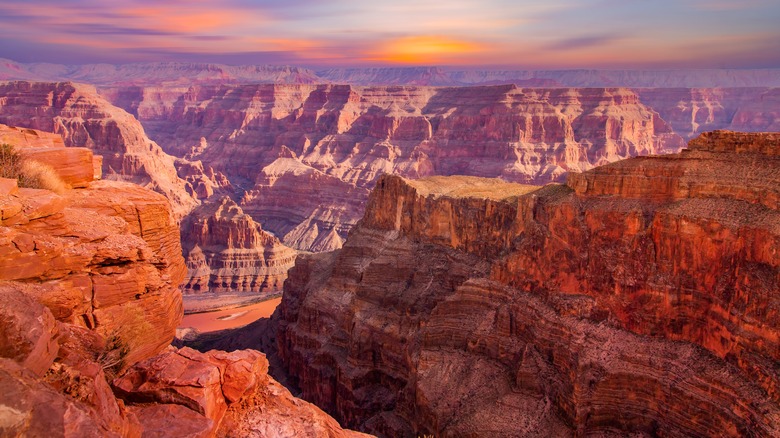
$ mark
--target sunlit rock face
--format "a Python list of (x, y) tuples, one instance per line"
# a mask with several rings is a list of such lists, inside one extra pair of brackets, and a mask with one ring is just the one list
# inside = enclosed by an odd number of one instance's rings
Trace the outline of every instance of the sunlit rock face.
[(631, 156), (679, 149), (684, 143), (656, 113), (640, 102), (635, 92), (619, 88), (576, 89), (572, 88), (534, 89), (508, 85), (484, 87), (440, 88), (410, 86), (361, 87), (344, 85), (232, 85), (190, 87), (105, 89), (105, 93), (140, 118), (150, 136), (169, 153), (202, 163), (227, 176), (241, 194), (240, 207), (286, 244), (299, 249), (322, 251), (339, 248), (364, 209), (368, 192), (381, 174), (392, 173), (412, 177), (459, 174), (504, 178), (511, 181), (539, 183), (562, 180), (566, 172), (582, 170)]
[(163, 152), (158, 145), (148, 138), (141, 124), (130, 114), (99, 96), (93, 86), (69, 83), (18, 82), (0, 82), (0, 123), (8, 125), (35, 129), (59, 134), (67, 147), (86, 147), (103, 157), (103, 178), (128, 181), (148, 187), (165, 195), (172, 203), (174, 216), (181, 217), (198, 203), (186, 190), (186, 182), (178, 177), (174, 164), (174, 158)]
[(285, 294), (275, 318), (280, 355), (290, 376), (294, 376), (303, 396), (350, 426), (385, 436), (435, 435), (558, 436), (597, 434), (687, 436), (774, 436), (780, 433), (780, 301), (780, 259), (775, 250), (780, 242), (779, 184), (780, 135), (720, 132), (699, 136), (680, 154), (633, 158), (569, 176), (567, 183), (535, 188), (491, 180), (456, 177), (410, 180), (395, 176), (382, 177), (369, 198), (365, 214), (339, 252), (300, 256), (285, 286)]
[(289, 268), (293, 266), (297, 252), (281, 243), (277, 238), (266, 232), (246, 214), (227, 196), (218, 201), (212, 202), (197, 208), (182, 222), (182, 239), (184, 243), (184, 254), (189, 272), (183, 286), (184, 293), (213, 292), (261, 292), (281, 290)]
[[(162, 436), (266, 436), (281, 432), (290, 436), (363, 436), (341, 428), (335, 420), (311, 404), (295, 398), (267, 374), (268, 362), (263, 354), (252, 350), (202, 352), (168, 347), (182, 318), (182, 297), (179, 287), (187, 272), (170, 202), (160, 194), (127, 182), (95, 180), (92, 149), (65, 147), (60, 135), (0, 125), (0, 141), (13, 145), (23, 160), (35, 160), (47, 165), (62, 180), (58, 192), (18, 186), (18, 180), (0, 177), (0, 316), (0, 436), (93, 437)], [(234, 247), (278, 246), (278, 241), (264, 234), (226, 199), (206, 224), (227, 232), (226, 241), (235, 243)], [(209, 249), (209, 239), (200, 240)]]

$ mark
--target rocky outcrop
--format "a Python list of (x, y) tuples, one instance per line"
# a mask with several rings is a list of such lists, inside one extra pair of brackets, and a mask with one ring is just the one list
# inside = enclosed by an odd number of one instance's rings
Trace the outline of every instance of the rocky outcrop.
[(61, 136), (36, 130), (0, 125), (0, 144), (6, 144), (11, 145), (24, 161), (34, 161), (42, 163), (53, 170), (64, 185), (71, 187), (84, 187), (93, 180), (102, 178), (102, 156), (95, 156), (90, 149), (78, 147), (66, 148)]
[[(18, 187), (17, 180), (0, 178), (0, 326), (0, 436), (103, 436), (222, 436), (247, 432), (274, 436), (276, 430), (300, 434), (338, 437), (359, 435), (343, 430), (336, 421), (316, 408), (291, 396), (267, 375), (268, 364), (263, 355), (252, 350), (204, 353), (167, 348), (182, 317), (182, 299), (178, 286), (186, 274), (178, 233), (167, 198), (134, 184), (114, 181), (84, 181), (57, 194), (47, 190)], [(90, 175), (94, 167), (90, 149), (83, 149), (90, 160), (58, 163), (64, 146), (53, 137), (37, 131), (0, 128), (0, 133), (20, 133), (34, 140), (16, 149), (48, 149), (33, 158), (51, 164), (55, 172), (71, 171), (72, 175)], [(225, 417), (229, 419), (230, 428), (217, 432)], [(24, 160), (34, 159), (22, 153)]]
[(184, 254), (188, 269), (188, 274), (183, 286), (185, 292), (193, 293), (214, 292), (260, 292), (281, 290), (289, 268), (293, 266), (297, 254), (295, 250), (281, 244), (279, 240), (265, 231), (230, 198), (224, 196), (221, 200), (209, 203), (194, 210), (182, 223), (182, 237)]
[(294, 398), (289, 392), (267, 374), (268, 362), (263, 354), (253, 350), (240, 350), (229, 353), (214, 350), (204, 353), (187, 348), (178, 349), (170, 347), (167, 351), (151, 359), (137, 364), (113, 383), (115, 390), (124, 400), (141, 403), (129, 408), (144, 426), (145, 433), (159, 433), (166, 436), (209, 436), (214, 433), (223, 437), (262, 436), (295, 436), (358, 437), (367, 435), (341, 429), (337, 422), (313, 405)]
[(697, 138), (680, 154), (629, 159), (570, 176), (567, 185), (554, 184), (535, 189), (505, 182), (458, 177), (413, 181), (393, 176), (383, 177), (370, 197), (365, 215), (341, 250), (330, 253), (300, 256), (290, 274), (276, 319), (279, 354), (307, 400), (313, 401), (348, 425), (385, 436), (436, 435), (556, 436), (606, 434), (634, 434), (676, 436), (773, 436), (780, 433), (780, 376), (775, 365), (780, 359), (780, 316), (777, 295), (780, 265), (777, 255), (779, 215), (776, 190), (780, 151), (777, 135), (717, 132)]
[(67, 146), (88, 148), (103, 157), (103, 174), (105, 178), (129, 181), (148, 187), (165, 195), (172, 203), (176, 217), (180, 217), (197, 204), (185, 189), (185, 182), (179, 179), (173, 164), (174, 159), (165, 153), (147, 137), (141, 124), (130, 114), (114, 106), (98, 95), (94, 87), (69, 83), (0, 82), (0, 123), (50, 132), (60, 135)]
[(241, 194), (241, 208), (292, 247), (318, 251), (338, 248), (359, 218), (370, 188), (383, 172), (413, 177), (459, 174), (504, 178), (512, 181), (541, 183), (562, 179), (568, 170), (581, 170), (630, 156), (678, 149), (683, 143), (655, 113), (640, 102), (634, 92), (624, 89), (531, 89), (508, 85), (488, 87), (446, 88), (404, 86), (384, 87), (360, 87), (340, 85), (244, 85), (236, 86), (193, 86), (177, 96), (169, 89), (137, 90), (134, 98), (129, 88), (121, 97), (124, 107), (136, 112), (150, 134), (168, 153), (198, 161), (225, 175)]

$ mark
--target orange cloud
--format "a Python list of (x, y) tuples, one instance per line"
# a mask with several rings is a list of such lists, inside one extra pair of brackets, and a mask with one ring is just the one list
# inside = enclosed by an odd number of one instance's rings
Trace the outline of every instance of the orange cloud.
[(178, 33), (193, 33), (227, 28), (252, 22), (257, 24), (259, 17), (255, 12), (251, 17), (246, 14), (236, 10), (218, 10), (214, 9), (184, 10), (180, 7), (158, 6), (158, 7), (126, 9), (119, 12), (127, 17), (139, 20), (143, 27), (150, 28), (157, 30)]
[(462, 60), (467, 56), (483, 49), (480, 44), (437, 36), (412, 36), (392, 40), (380, 45), (379, 50), (366, 56), (364, 60), (406, 64), (428, 64)]

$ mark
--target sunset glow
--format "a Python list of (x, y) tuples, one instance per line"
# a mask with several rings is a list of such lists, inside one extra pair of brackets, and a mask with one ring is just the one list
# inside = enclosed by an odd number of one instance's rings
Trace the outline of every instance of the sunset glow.
[(291, 0), (283, 1), (235, 0), (161, 1), (138, 0), (96, 1), (11, 0), (0, 3), (0, 56), (23, 62), (90, 63), (94, 62), (185, 61), (255, 64), (341, 65), (352, 66), (409, 65), (509, 66), (531, 68), (732, 67), (737, 68), (780, 67), (780, 4), (775, 0), (749, 0), (742, 2), (691, 0), (626, 1), (608, 0), (550, 0), (546, 1), (472, 0), (452, 0), (448, 2), (399, 0), (378, 5), (354, 0)]

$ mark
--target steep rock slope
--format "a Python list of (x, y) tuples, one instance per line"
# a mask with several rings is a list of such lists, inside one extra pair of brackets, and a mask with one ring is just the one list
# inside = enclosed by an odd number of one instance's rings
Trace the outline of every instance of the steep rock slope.
[(129, 181), (148, 187), (165, 195), (174, 207), (174, 214), (180, 217), (196, 205), (196, 201), (186, 192), (186, 182), (178, 178), (172, 157), (166, 154), (152, 141), (147, 137), (141, 124), (131, 115), (100, 97), (92, 86), (66, 83), (0, 82), (0, 123), (61, 134), (66, 146), (87, 147), (103, 157), (103, 173), (106, 178)]
[[(178, 436), (196, 437), (266, 435), (349, 437), (362, 435), (341, 429), (337, 422), (312, 405), (295, 398), (267, 375), (268, 364), (263, 354), (250, 350), (199, 353), (192, 350), (167, 347), (182, 316), (182, 297), (177, 287), (186, 273), (170, 204), (163, 196), (133, 184), (113, 181), (80, 181), (79, 187), (56, 194), (47, 190), (18, 187), (17, 180), (0, 178), (0, 335), (0, 435), (61, 437)], [(0, 133), (4, 141), (15, 141), (20, 149), (46, 149), (29, 158), (50, 165), (61, 178), (74, 182), (72, 175), (93, 174), (92, 150), (84, 148), (65, 148), (55, 135), (25, 129), (3, 128)], [(78, 162), (61, 160), (63, 149), (89, 158)]]
[(678, 149), (683, 143), (655, 113), (640, 103), (636, 94), (627, 89), (523, 89), (513, 85), (462, 88), (402, 87), (359, 87), (335, 85), (244, 85), (240, 86), (194, 86), (181, 94), (161, 89), (144, 90), (111, 92), (124, 107), (135, 112), (151, 135), (167, 152), (201, 162), (225, 174), (244, 195), (241, 207), (292, 246), (303, 249), (336, 249), (358, 219), (369, 189), (383, 172), (415, 177), (456, 174), (497, 177), (520, 182), (546, 182), (561, 179), (568, 170), (581, 170), (631, 156)]
[(281, 244), (279, 240), (265, 231), (230, 198), (225, 197), (220, 200), (196, 208), (182, 223), (181, 228), (185, 245), (183, 249), (188, 269), (188, 274), (183, 286), (185, 292), (211, 291), (216, 293), (228, 291), (247, 292), (280, 291), (289, 269), (294, 265), (296, 251)]
[(318, 404), (348, 425), (385, 436), (554, 436), (633, 433), (642, 436), (774, 436), (780, 433), (780, 295), (778, 180), (780, 165), (780, 135), (718, 132), (696, 138), (680, 155), (634, 158), (570, 176), (567, 185), (550, 185), (536, 189), (498, 181), (457, 177), (411, 181), (393, 175), (381, 178), (368, 203), (366, 213), (340, 252), (301, 256), (290, 274), (276, 319), (279, 353), (290, 376), (295, 376), (305, 398)]

